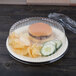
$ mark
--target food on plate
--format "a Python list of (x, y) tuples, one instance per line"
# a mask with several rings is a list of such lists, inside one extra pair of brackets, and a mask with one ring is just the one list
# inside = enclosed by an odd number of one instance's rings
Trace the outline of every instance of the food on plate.
[(60, 40), (56, 40), (54, 41), (56, 44), (56, 49), (58, 50), (62, 45), (62, 41)]
[[(9, 35), (9, 44), (13, 46), (13, 48), (22, 48), (25, 47), (25, 44), (26, 46), (30, 45), (30, 41), (28, 39), (26, 35), (26, 38), (25, 37), (23, 37), (23, 35), (21, 35), (14, 32)], [(21, 38), (23, 38), (22, 40)], [(26, 39), (24, 40), (24, 38)], [(26, 41), (24, 42), (24, 41)]]
[[(24, 27), (20, 27), (22, 28), (17, 29), (11, 33), (9, 34), (8, 41), (10, 46), (15, 53), (20, 55), (29, 57), (33, 58), (40, 57), (49, 56), (55, 53), (62, 45), (62, 41), (58, 39), (53, 38), (52, 35), (54, 35), (53, 29), (50, 25), (40, 22), (39, 23), (35, 23), (31, 25), (26, 28), (26, 26)], [(39, 41), (36, 41), (37, 40)]]
[[(40, 50), (42, 46), (41, 46), (35, 43), (31, 45), (29, 40), (29, 42), (27, 37), (28, 35), (25, 35), (25, 36), (23, 34), (18, 34), (14, 32), (9, 35), (9, 44), (12, 48), (14, 50), (15, 53), (19, 54), (19, 55), (28, 56), (34, 58), (34, 57), (37, 57), (40, 56), (41, 54), (40, 54)], [(21, 39), (21, 38), (23, 38)], [(28, 43), (26, 44), (26, 43)], [(29, 44), (27, 45), (27, 44)]]
[(50, 37), (52, 33), (52, 29), (50, 25), (43, 23), (39, 22), (41, 23), (35, 23), (29, 26), (29, 35), (33, 37), (34, 38), (41, 40), (45, 39)]
[(34, 44), (27, 49), (28, 51), (29, 56), (33, 58), (41, 56), (40, 49), (41, 51), (41, 46), (37, 45), (38, 44)]
[(60, 40), (51, 40), (53, 41), (49, 41), (45, 43), (44, 44), (41, 50), (41, 54), (44, 56), (48, 56), (53, 54), (54, 53), (61, 47), (62, 43)]
[(22, 42), (27, 46), (31, 45), (31, 41), (30, 43), (28, 36), (28, 33), (21, 33), (20, 36), (20, 41)]

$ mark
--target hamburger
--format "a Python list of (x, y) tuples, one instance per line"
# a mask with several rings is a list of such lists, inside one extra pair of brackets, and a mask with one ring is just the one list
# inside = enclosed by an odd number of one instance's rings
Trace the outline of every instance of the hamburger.
[(39, 22), (40, 23), (35, 23), (29, 26), (29, 31), (28, 29), (29, 34), (31, 37), (32, 38), (39, 40), (44, 40), (49, 38), (50, 36), (51, 38), (52, 32), (52, 28), (50, 27), (51, 26), (45, 23)]

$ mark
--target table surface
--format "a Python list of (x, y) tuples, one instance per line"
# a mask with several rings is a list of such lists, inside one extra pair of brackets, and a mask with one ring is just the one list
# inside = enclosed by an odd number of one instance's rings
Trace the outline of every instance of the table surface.
[(55, 12), (62, 13), (66, 15), (67, 15), (73, 19), (76, 20), (76, 7), (71, 7), (55, 6), (29, 6), (31, 5), (27, 6), (7, 5), (0, 5), (0, 76), (23, 76), (21, 75), (28, 76), (42, 76), (42, 75), (46, 76), (50, 75), (57, 76), (76, 76), (76, 34), (74, 34), (71, 32), (67, 30), (65, 30), (69, 41), (69, 46), (68, 51), (63, 58), (62, 58), (54, 63), (46, 65), (31, 65), (23, 64), (17, 61), (10, 57), (8, 52), (6, 48), (6, 38), (7, 40), (9, 30), (12, 25), (13, 24), (19, 20), (22, 19), (29, 17), (37, 17), (35, 16), (43, 17), (47, 17), (50, 12)]

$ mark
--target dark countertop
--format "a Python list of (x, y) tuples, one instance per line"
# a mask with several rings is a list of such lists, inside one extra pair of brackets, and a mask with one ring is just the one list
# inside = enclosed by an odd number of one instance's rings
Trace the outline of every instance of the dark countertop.
[(76, 7), (70, 7), (54, 6), (24, 6), (8, 5), (0, 5), (0, 76), (23, 76), (21, 75), (28, 76), (43, 76), (41, 75), (48, 76), (52, 75), (55, 76), (76, 76), (76, 34), (74, 34), (71, 32), (67, 30), (66, 29), (66, 34), (68, 38), (69, 42), (69, 46), (68, 51), (63, 58), (62, 58), (54, 63), (46, 65), (31, 65), (23, 64), (17, 61), (10, 57), (8, 52), (6, 48), (6, 39), (8, 36), (8, 32), (10, 28), (12, 25), (13, 24), (17, 21), (21, 19), (23, 19), (27, 17), (31, 17), (34, 16), (34, 17), (36, 16), (47, 17), (50, 12), (55, 12), (62, 13), (69, 16), (70, 17), (75, 20), (76, 20)]

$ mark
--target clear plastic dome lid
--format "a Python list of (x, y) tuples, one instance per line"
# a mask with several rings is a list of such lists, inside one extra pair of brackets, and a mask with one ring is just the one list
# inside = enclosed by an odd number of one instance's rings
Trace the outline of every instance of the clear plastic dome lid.
[[(61, 41), (63, 39), (65, 42), (65, 31), (62, 25), (55, 21), (51, 19), (40, 17), (33, 17), (31, 18), (27, 18), (19, 21), (14, 24), (10, 29), (9, 34), (19, 28), (26, 26), (30, 26), (32, 24), (40, 22), (48, 24), (52, 27), (53, 32), (57, 32), (55, 33), (60, 35), (54, 36), (57, 38), (59, 38), (59, 37), (56, 37), (59, 36), (60, 36), (60, 38)], [(61, 31), (63, 33), (60, 33), (58, 32)], [(57, 30), (56, 29), (59, 30), (59, 31), (55, 31)], [(54, 29), (54, 28), (55, 28), (55, 29)]]

